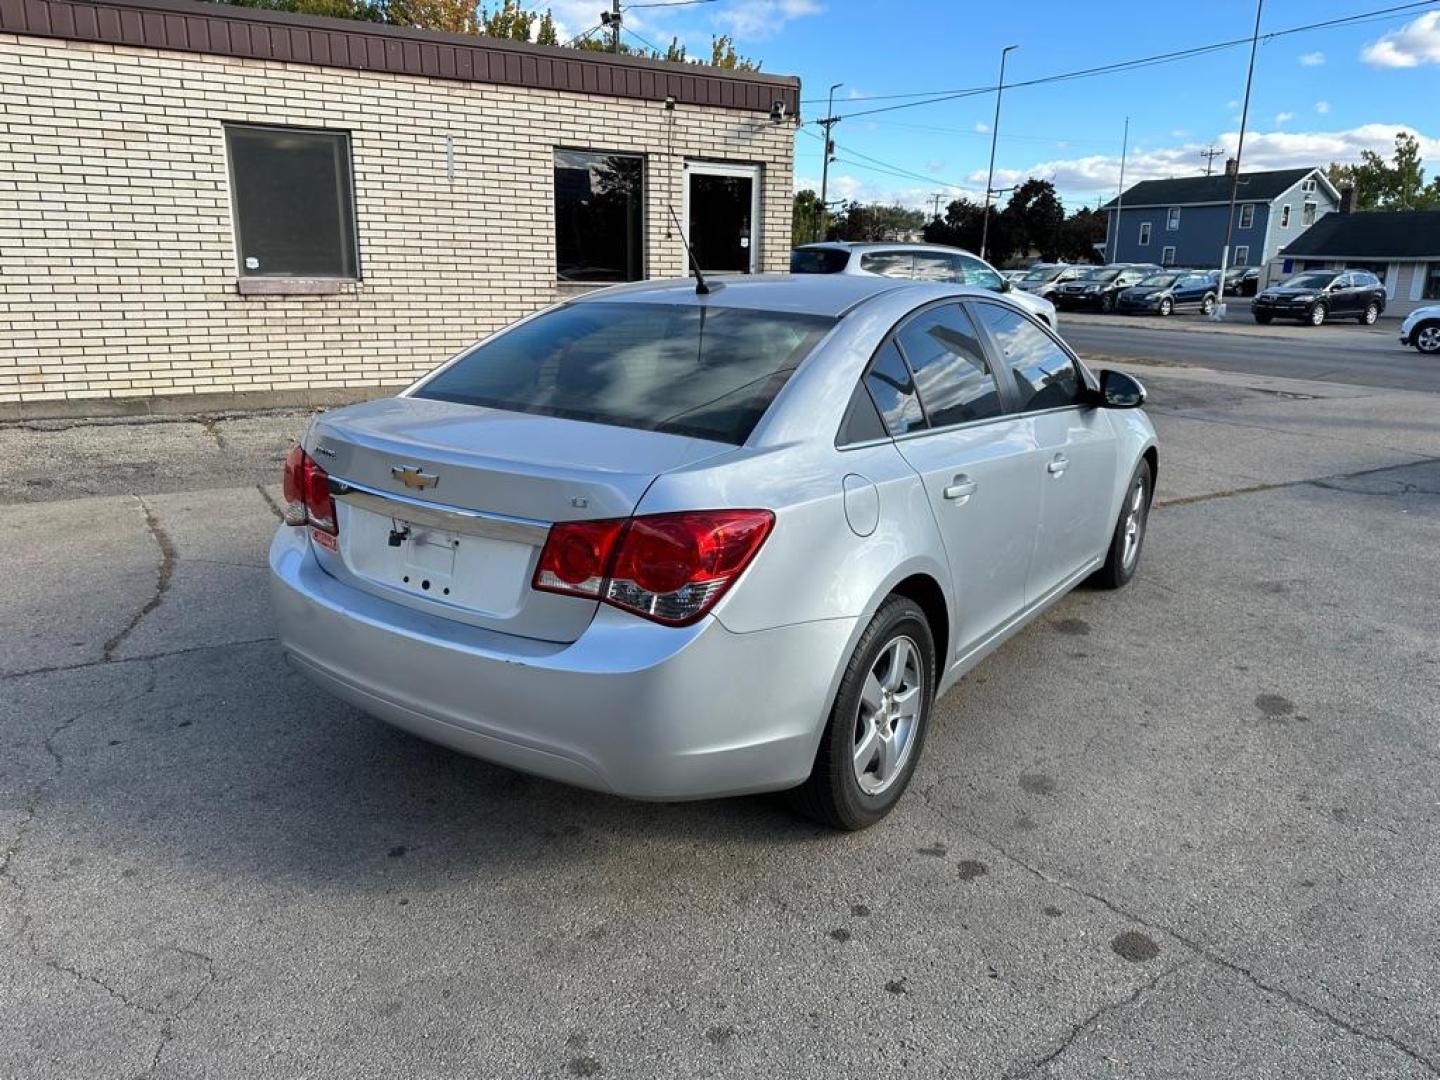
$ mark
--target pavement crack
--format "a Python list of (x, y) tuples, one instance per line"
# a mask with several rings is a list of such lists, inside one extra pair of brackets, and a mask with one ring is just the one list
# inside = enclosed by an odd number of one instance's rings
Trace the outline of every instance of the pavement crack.
[(1067, 1052), (1076, 1041), (1109, 1014), (1136, 1004), (1163, 981), (1196, 962), (1199, 957), (1191, 957), (1160, 971), (1122, 999), (1105, 1003), (1078, 1022), (1072, 1025), (1071, 1030), (1054, 1049), (1039, 1059), (1008, 1070), (1003, 1074), (1003, 1080), (1016, 1080), (1033, 1075)]
[(144, 618), (159, 606), (170, 586), (176, 559), (175, 549), (169, 537), (151, 507), (141, 498), (137, 496), (137, 500), (143, 510), (147, 527), (159, 550), (160, 556), (155, 591), (124, 628), (105, 642), (102, 651), (103, 662), (109, 662), (115, 659), (115, 652), (128, 636)]
[(205, 435), (214, 441), (217, 448), (222, 451), (228, 450), (228, 445), (219, 427), (221, 417), (215, 416), (206, 416), (202, 415), (197, 418)]
[(259, 494), (279, 521), (284, 522), (285, 518), (284, 513), (280, 507), (262, 484), (256, 484), (256, 489)]
[(1398, 495), (1418, 493), (1432, 494), (1428, 489), (1409, 481), (1398, 481), (1402, 489), (1395, 492), (1360, 492), (1338, 486), (1342, 482), (1430, 464), (1440, 464), (1440, 457), (1424, 457), (1408, 462), (1325, 476), (1270, 483), (1265, 483), (1216, 492), (1159, 500), (1154, 503), (1155, 509), (1189, 505), (1236, 496), (1304, 486), (1310, 486), (1352, 494)]
[(155, 653), (127, 657), (86, 661), (68, 665), (60, 665), (28, 669), (0, 675), (0, 682), (15, 680), (41, 675), (63, 673), (103, 666), (110, 664), (149, 663), (168, 658), (219, 649), (227, 649), (269, 642), (276, 640), (274, 634), (261, 637), (193, 646)]

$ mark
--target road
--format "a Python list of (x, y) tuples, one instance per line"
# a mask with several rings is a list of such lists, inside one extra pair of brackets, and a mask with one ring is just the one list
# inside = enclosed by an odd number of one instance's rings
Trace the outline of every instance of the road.
[(1432, 396), (1156, 367), (1147, 373), (1162, 450), (1157, 504), (1139, 577), (1120, 593), (1075, 592), (941, 699), (912, 790), (881, 826), (841, 836), (796, 819), (772, 797), (677, 805), (636, 804), (531, 779), (426, 744), (358, 714), (287, 669), (274, 642), (264, 565), (279, 461), (304, 415), (180, 418), (155, 424), (0, 424), (0, 531), (8, 575), (0, 606), (0, 1076), (38, 1080), (338, 1077), (483, 1078), (840, 1077), (1419, 1078), (1440, 1075), (1440, 769), (1440, 608), (1440, 441)]
[(1235, 316), (1220, 329), (1207, 328), (1196, 316), (1175, 316), (1162, 328), (1156, 326), (1160, 319), (1060, 314), (1061, 333), (1083, 356), (1150, 359), (1223, 370), (1381, 388), (1440, 392), (1440, 358), (1424, 356), (1398, 343), (1398, 320), (1386, 320), (1373, 329), (1346, 323), (1316, 328), (1277, 326), (1262, 328), (1247, 326)]

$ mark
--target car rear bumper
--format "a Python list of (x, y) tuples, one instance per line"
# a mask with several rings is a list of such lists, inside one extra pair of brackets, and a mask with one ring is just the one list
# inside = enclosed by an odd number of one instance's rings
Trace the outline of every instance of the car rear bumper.
[(826, 620), (743, 634), (731, 633), (713, 616), (687, 628), (663, 627), (603, 606), (580, 638), (564, 646), (476, 628), (429, 615), (353, 589), (324, 572), (311, 553), (304, 530), (280, 527), (270, 552), (272, 592), (282, 647), (294, 666), (318, 685), (376, 718), (467, 754), (559, 781), (634, 798), (688, 799), (781, 789), (801, 783), (810, 771), (833, 687), (856, 620)]

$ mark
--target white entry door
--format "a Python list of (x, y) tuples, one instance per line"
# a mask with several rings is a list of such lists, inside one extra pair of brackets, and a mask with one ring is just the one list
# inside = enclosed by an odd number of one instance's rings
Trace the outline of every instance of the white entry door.
[(703, 272), (719, 273), (758, 273), (760, 266), (760, 167), (756, 165), (700, 162), (685, 162), (684, 213), (687, 237)]

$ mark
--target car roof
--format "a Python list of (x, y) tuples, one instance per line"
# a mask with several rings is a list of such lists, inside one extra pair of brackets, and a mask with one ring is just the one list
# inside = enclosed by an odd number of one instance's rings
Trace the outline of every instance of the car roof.
[[(589, 293), (570, 302), (581, 305), (595, 302), (658, 303), (790, 312), (833, 317), (842, 316), (857, 305), (876, 296), (926, 284), (905, 279), (841, 274), (760, 274), (756, 275), (706, 276), (713, 291), (706, 295), (696, 294), (694, 278), (661, 279), (616, 286)], [(957, 287), (957, 294), (962, 291), (984, 292)]]
[(798, 245), (795, 250), (825, 250), (858, 251), (893, 250), (916, 251), (931, 251), (974, 255), (970, 251), (955, 246), (922, 242), (897, 241), (887, 242), (830, 241), (825, 241)]

